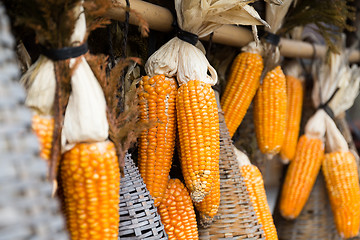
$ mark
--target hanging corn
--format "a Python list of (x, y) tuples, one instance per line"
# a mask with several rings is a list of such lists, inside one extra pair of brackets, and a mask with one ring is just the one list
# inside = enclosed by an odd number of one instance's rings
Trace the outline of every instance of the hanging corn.
[(262, 174), (256, 166), (252, 165), (250, 161), (246, 155), (234, 147), (234, 151), (235, 151), (241, 173), (244, 178), (245, 183), (253, 206), (256, 213), (257, 218), (263, 229), (265, 233), (265, 238), (271, 240), (277, 240), (277, 233), (272, 216), (268, 203), (265, 191), (263, 179)]
[(227, 84), (221, 99), (221, 105), (224, 112), (225, 119), (231, 138), (241, 123), (260, 84), (260, 78), (263, 68), (262, 51), (261, 47), (256, 46), (254, 41), (242, 49), (244, 52), (240, 53), (235, 59), (231, 67), (229, 76), (227, 80)]
[(284, 141), (286, 124), (286, 110), (287, 106), (286, 85), (286, 79), (279, 65), (276, 68), (266, 74), (266, 75), (256, 94), (254, 102), (254, 119), (256, 135), (258, 146), (262, 153), (272, 155), (278, 154)]
[(172, 162), (172, 158), (174, 149), (176, 132), (176, 118), (175, 101), (177, 85), (173, 78), (166, 78), (165, 75), (157, 75), (151, 78), (144, 76), (140, 82), (140, 91), (139, 95), (140, 105), (140, 119), (143, 121), (154, 121), (156, 125), (149, 129), (144, 130), (141, 135), (139, 143), (139, 169), (147, 188), (154, 199), (155, 206), (158, 206), (162, 200), (165, 193), (170, 170)]
[(161, 217), (161, 220), (164, 225), (166, 233), (168, 234), (169, 239), (180, 240), (194, 240), (198, 239), (198, 232), (195, 213), (192, 202), (187, 189), (179, 179), (169, 179), (163, 201), (158, 208), (158, 211)]
[(210, 65), (202, 51), (203, 47), (197, 37), (203, 37), (208, 35), (221, 25), (231, 23), (256, 25), (264, 23), (254, 9), (245, 3), (231, 2), (214, 3), (209, 0), (204, 3), (196, 2), (189, 0), (175, 0), (175, 7), (177, 12), (178, 34), (148, 58), (145, 69), (149, 77), (163, 74), (167, 77), (176, 77), (179, 87), (176, 98), (177, 120), (179, 136), (181, 166), (187, 187), (194, 202), (201, 202), (210, 192), (217, 181), (219, 168), (219, 126), (217, 108), (214, 92), (211, 88), (217, 81), (217, 74), (214, 68)]
[(282, 146), (280, 154), (283, 162), (287, 163), (294, 158), (299, 135), (300, 126), (302, 110), (303, 96), (304, 89), (303, 88), (303, 81), (300, 77), (301, 71), (301, 67), (298, 63), (294, 61), (286, 66), (286, 75), (287, 97), (287, 108), (286, 127), (284, 143)]

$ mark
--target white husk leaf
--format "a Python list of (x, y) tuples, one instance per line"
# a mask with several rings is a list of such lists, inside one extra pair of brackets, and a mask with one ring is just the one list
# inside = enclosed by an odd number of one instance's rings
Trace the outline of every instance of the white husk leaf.
[(270, 27), (271, 28), (267, 30), (271, 32), (272, 33), (277, 33), (281, 26), (284, 18), (293, 0), (283, 0), (283, 4), (279, 5), (271, 4), (267, 3), (266, 6), (266, 20), (268, 24), (269, 22)]
[(336, 117), (350, 108), (353, 104), (355, 100), (359, 93), (360, 74), (360, 70), (357, 65), (353, 65), (351, 68), (346, 64), (339, 73), (339, 79), (340, 77), (339, 85), (340, 89), (339, 90), (329, 104), (329, 105), (333, 112)]
[(27, 89), (27, 94), (25, 102), (26, 106), (34, 110), (41, 115), (52, 115), (56, 84), (55, 77), (54, 69), (54, 65), (53, 61), (42, 55), (38, 59), (28, 70), (22, 77), (20, 81)]
[(291, 76), (296, 78), (302, 81), (304, 80), (303, 76), (302, 75), (303, 71), (302, 67), (298, 61), (294, 59), (287, 63), (284, 67), (284, 72), (286, 76)]
[(312, 99), (315, 107), (318, 107), (322, 103), (326, 103), (333, 94), (336, 89), (340, 84), (342, 79), (340, 76), (345, 73), (343, 67), (346, 63), (345, 58), (344, 60), (344, 55), (340, 55), (332, 53), (330, 53), (329, 58), (329, 65), (324, 61), (320, 61), (313, 65), (313, 69), (314, 85), (312, 93)]
[[(90, 68), (84, 57), (81, 57), (81, 61), (74, 72), (71, 80), (72, 90), (66, 110), (65, 114), (63, 130), (64, 136), (68, 143), (104, 141), (108, 136), (108, 126), (106, 114), (106, 104), (103, 92), (101, 87)], [(70, 59), (70, 65), (75, 63), (76, 59)]]
[(346, 152), (350, 150), (349, 149), (348, 145), (344, 137), (337, 127), (332, 118), (331, 118), (327, 115), (325, 116), (326, 126), (326, 144), (329, 151), (327, 152), (331, 152), (344, 151)]
[[(74, 65), (76, 61), (80, 61), (77, 66), (72, 76), (71, 81), (72, 90), (65, 113), (63, 131), (62, 136), (66, 139), (67, 144), (71, 144), (81, 142), (100, 142), (105, 141), (108, 137), (108, 130), (109, 128), (106, 113), (106, 104), (104, 94), (100, 85), (84, 57), (80, 56), (79, 58), (70, 59), (70, 68)], [(85, 36), (86, 30), (86, 21), (82, 6), (79, 7), (80, 15), (75, 26), (74, 33), (82, 33), (80, 34), (74, 34), (72, 39), (77, 42), (82, 42)], [(67, 147), (63, 145), (63, 149), (67, 149)]]
[(324, 141), (325, 131), (326, 133), (326, 127), (325, 118), (327, 115), (327, 114), (324, 110), (320, 109), (316, 111), (316, 112), (308, 121), (305, 127), (305, 134), (310, 137), (312, 138), (316, 138), (321, 140)]
[(283, 1), (281, 0), (265, 0), (265, 2), (273, 4), (279, 5), (283, 4)]
[(240, 168), (245, 165), (251, 165), (251, 163), (247, 155), (241, 151), (237, 149), (234, 145), (232, 145), (234, 153), (235, 153), (236, 157), (237, 160)]
[[(178, 25), (181, 29), (198, 35), (200, 38), (208, 35), (215, 30), (225, 24), (259, 25), (265, 23), (253, 8), (247, 5), (247, 1), (243, 2), (236, 0), (175, 0), (175, 6), (177, 14)], [(154, 53), (148, 60), (145, 66), (146, 73), (150, 76), (164, 74), (168, 77), (172, 77), (176, 76), (180, 86), (190, 80), (200, 80), (211, 85), (215, 85), (217, 81), (217, 75), (215, 69), (210, 65), (203, 52), (196, 47), (175, 37)], [(209, 70), (210, 75), (206, 74)]]
[(258, 44), (254, 41), (247, 44), (247, 45), (241, 48), (241, 49), (243, 52), (256, 53), (262, 56), (264, 55), (264, 49), (262, 44)]

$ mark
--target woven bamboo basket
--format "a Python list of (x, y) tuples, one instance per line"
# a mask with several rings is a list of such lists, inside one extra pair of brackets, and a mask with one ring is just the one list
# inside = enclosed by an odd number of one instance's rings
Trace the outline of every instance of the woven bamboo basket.
[(47, 171), (47, 167), (45, 162), (39, 158), (39, 145), (36, 137), (31, 130), (31, 112), (24, 106), (25, 92), (18, 82), (19, 76), (19, 68), (17, 64), (15, 54), (13, 50), (15, 42), (10, 32), (9, 21), (5, 13), (4, 6), (0, 2), (0, 120), (0, 157), (1, 161), (0, 174), (0, 240), (20, 240), (24, 239), (41, 240), (57, 240), (68, 239), (68, 235), (65, 231), (65, 225), (64, 220), (60, 212), (59, 204), (56, 198), (51, 198), (52, 186), (46, 179)]
[(250, 200), (246, 188), (243, 178), (240, 173), (239, 166), (232, 148), (232, 144), (228, 130), (225, 123), (223, 112), (219, 111), (220, 139), (220, 160), (219, 164), (220, 172), (220, 188), (221, 194), (219, 210), (213, 222), (210, 226), (199, 228), (199, 239), (265, 239), (261, 226), (258, 222)]
[(120, 199), (120, 208), (119, 210), (120, 214), (119, 239), (124, 240), (145, 239), (149, 240), (168, 239), (159, 215), (153, 201), (139, 172), (132, 159), (130, 154), (126, 154), (125, 161), (124, 176), (121, 180)]
[(300, 215), (294, 220), (286, 220), (280, 215), (278, 207), (275, 209), (274, 220), (279, 235), (279, 239), (286, 240), (339, 240), (341, 239), (337, 233), (334, 223), (330, 205), (327, 194), (323, 175), (320, 172), (309, 198)]

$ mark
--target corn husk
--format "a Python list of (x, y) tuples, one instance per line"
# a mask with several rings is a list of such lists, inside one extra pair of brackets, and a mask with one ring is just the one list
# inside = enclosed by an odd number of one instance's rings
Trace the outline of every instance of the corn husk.
[(360, 68), (356, 64), (351, 67), (351, 69), (348, 65), (344, 65), (345, 71), (339, 71), (339, 72), (344, 72), (344, 74), (338, 74), (341, 79), (339, 82), (339, 90), (333, 98), (329, 104), (329, 106), (333, 112), (335, 117), (337, 117), (343, 113), (347, 110), (353, 105), (355, 100), (359, 93), (360, 77)]
[(296, 78), (303, 82), (304, 82), (303, 69), (299, 62), (296, 60), (290, 60), (284, 67), (284, 74), (287, 76), (291, 76)]
[(284, 18), (287, 13), (289, 8), (293, 1), (294, 0), (283, 0), (281, 4), (277, 5), (268, 3), (266, 5), (266, 21), (269, 23), (270, 27), (269, 29), (268, 27), (268, 31), (272, 33), (277, 33), (280, 28), (281, 28)]
[[(62, 131), (62, 151), (69, 150), (75, 142), (88, 142), (103, 141), (108, 138), (108, 125), (106, 115), (106, 105), (104, 95), (102, 89), (90, 68), (83, 55), (69, 60), (70, 67), (75, 67), (71, 80), (71, 86), (72, 90), (67, 107), (65, 112), (64, 123)], [(36, 111), (41, 115), (52, 115), (54, 100), (56, 83), (54, 69), (54, 62), (50, 59), (44, 56), (40, 56), (38, 60), (31, 66), (29, 70), (22, 78), (22, 82), (27, 89), (26, 105)], [(73, 33), (71, 37), (72, 46), (80, 45), (84, 40), (86, 33), (86, 23), (84, 11), (82, 5), (77, 5), (74, 10), (75, 16), (78, 16)]]
[[(346, 64), (345, 59), (345, 55), (341, 55), (332, 53), (329, 53), (327, 61), (322, 60), (317, 62), (313, 67), (314, 86), (312, 93), (312, 98), (315, 108), (317, 108), (322, 104), (326, 103), (332, 96), (338, 87), (342, 84), (344, 84), (344, 80), (343, 76), (346, 75), (346, 71), (344, 67)], [(323, 140), (324, 141), (328, 115), (323, 109), (319, 109), (308, 122), (305, 128), (305, 133), (313, 136)]]
[(246, 52), (258, 54), (262, 56), (264, 55), (264, 49), (262, 44), (259, 44), (255, 42), (257, 41), (253, 41), (249, 43), (245, 46), (240, 49), (244, 52)]
[[(265, 23), (251, 6), (247, 5), (248, 1), (226, 0), (175, 0), (175, 5), (177, 16), (178, 24), (181, 29), (195, 34), (200, 37), (204, 37), (208, 35), (218, 28), (225, 24), (259, 25)], [(215, 70), (209, 63), (201, 49), (203, 48), (199, 41), (196, 47), (175, 37), (154, 53), (148, 60), (145, 66), (146, 73), (150, 76), (164, 74), (168, 77), (174, 77), (176, 74), (179, 86), (191, 80), (197, 79), (215, 86), (217, 79), (217, 74)]]
[[(314, 106), (317, 107), (321, 104), (327, 102), (339, 86), (343, 84), (349, 76), (345, 66), (347, 63), (346, 59), (346, 55), (342, 54), (342, 55), (331, 53), (330, 52), (326, 60), (319, 61), (315, 64), (313, 66), (314, 88), (313, 86), (312, 98)], [(348, 75), (344, 78), (343, 75)]]
[[(293, 0), (283, 0), (281, 4), (275, 5), (277, 4), (272, 4), (268, 2), (266, 4), (266, 21), (270, 25), (266, 27), (266, 30), (274, 34), (276, 34), (281, 27), (285, 16)], [(266, 72), (270, 71), (279, 64), (280, 60), (280, 53), (279, 46), (274, 46), (270, 43), (264, 42), (263, 45), (264, 49), (265, 65), (263, 76), (265, 76)]]
[(327, 115), (325, 116), (326, 128), (326, 140), (327, 152), (337, 152), (339, 151), (344, 152), (348, 152), (349, 148), (347, 143), (344, 137), (340, 131), (337, 127), (333, 119)]
[(243, 166), (247, 165), (251, 165), (251, 163), (247, 155), (241, 151), (239, 150), (234, 146), (233, 145), (234, 152), (240, 168)]
[(308, 137), (313, 138), (317, 138), (323, 141), (324, 143), (325, 137), (326, 127), (325, 122), (325, 118), (327, 115), (327, 114), (324, 110), (320, 109), (315, 112), (315, 113), (308, 121), (306, 124), (305, 129), (305, 133)]

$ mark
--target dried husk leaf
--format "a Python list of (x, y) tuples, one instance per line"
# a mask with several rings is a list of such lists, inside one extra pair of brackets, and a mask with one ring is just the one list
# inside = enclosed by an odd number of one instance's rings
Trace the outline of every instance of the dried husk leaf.
[(27, 94), (25, 102), (26, 106), (32, 109), (41, 115), (52, 115), (56, 84), (55, 80), (54, 67), (53, 61), (44, 56), (40, 55), (38, 59), (28, 70), (22, 77), (20, 81), (27, 91)]
[(237, 162), (238, 160), (239, 166), (240, 168), (245, 165), (251, 165), (251, 163), (247, 155), (238, 149), (233, 145), (232, 147), (233, 147), (234, 152), (236, 156)]
[(341, 79), (341, 75), (346, 72), (344, 67), (346, 63), (344, 54), (341, 55), (329, 52), (327, 61), (319, 61), (313, 66), (313, 70), (314, 84), (312, 95), (312, 99), (315, 107), (318, 107), (319, 105), (328, 101), (340, 84)]
[(353, 105), (355, 100), (359, 93), (360, 77), (360, 70), (358, 66), (354, 64), (351, 68), (347, 65), (344, 65), (344, 71), (339, 71), (340, 85), (339, 90), (329, 104), (329, 105), (333, 112), (336, 118), (347, 110)]
[(347, 143), (344, 137), (340, 131), (337, 127), (333, 119), (327, 115), (325, 116), (326, 128), (326, 139), (327, 151), (330, 152), (334, 152), (341, 151), (345, 152), (349, 151), (349, 148)]
[[(240, 24), (255, 25), (264, 24), (264, 22), (252, 7), (246, 4), (251, 1), (240, 2), (236, 0), (195, 0), (175, 0), (175, 6), (177, 14), (177, 18), (179, 27), (184, 30), (195, 34), (201, 37), (205, 37), (218, 28), (225, 24)], [(162, 74), (168, 77), (174, 77), (176, 74), (179, 86), (191, 80), (200, 80), (211, 85), (215, 85), (217, 81), (217, 75), (215, 69), (210, 65), (203, 52), (196, 47), (175, 37), (154, 53), (148, 60), (145, 66), (146, 73), (151, 76)]]
[(283, 1), (281, 0), (265, 0), (265, 2), (273, 4), (279, 5), (283, 4)]
[(258, 54), (262, 56), (264, 55), (264, 49), (262, 44), (258, 44), (254, 41), (249, 43), (248, 44), (240, 49), (244, 52), (246, 52)]
[[(70, 67), (74, 66), (76, 61), (78, 61), (77, 66), (72, 76), (71, 82), (72, 90), (66, 110), (64, 120), (63, 135), (71, 149), (73, 143), (82, 142), (100, 142), (105, 141), (108, 137), (108, 132), (109, 128), (106, 115), (106, 104), (104, 94), (101, 87), (83, 55), (78, 58), (70, 60)], [(79, 17), (76, 23), (74, 33), (71, 38), (72, 42), (80, 43), (84, 41), (86, 30), (86, 21), (83, 7), (81, 5), (77, 10)], [(63, 150), (68, 150), (67, 147), (63, 146)]]
[[(98, 142), (105, 141), (108, 136), (108, 130), (109, 128), (106, 116), (106, 104), (104, 95), (101, 87), (90, 68), (84, 57), (81, 57), (80, 62), (73, 74), (71, 81), (72, 90), (66, 110), (64, 120), (63, 135), (69, 144), (80, 142)], [(70, 64), (74, 64), (75, 59), (71, 59)]]
[(267, 3), (266, 6), (266, 20), (270, 26), (271, 27), (267, 30), (273, 33), (277, 33), (280, 28), (281, 28), (284, 18), (287, 13), (290, 6), (293, 0), (283, 0), (283, 3), (280, 5), (271, 4)]
[(303, 70), (303, 69), (300, 63), (296, 60), (292, 60), (288, 62), (287, 62), (285, 66), (284, 67), (284, 72), (286, 76), (291, 76), (296, 78), (302, 81), (302, 82), (304, 81)]
[[(266, 20), (269, 25), (266, 30), (272, 33), (276, 34), (281, 27), (285, 16), (293, 0), (284, 0), (282, 4), (278, 5), (266, 3)], [(274, 68), (279, 65), (280, 61), (280, 53), (279, 46), (275, 46), (267, 42), (263, 43), (264, 50), (264, 54), (265, 58), (264, 61), (265, 65), (263, 73), (263, 78), (266, 73)]]
[(325, 116), (326, 118), (327, 114), (324, 110), (320, 109), (315, 112), (315, 113), (308, 121), (305, 127), (305, 133), (308, 137), (320, 139), (320, 140), (324, 141), (324, 140), (326, 129)]

